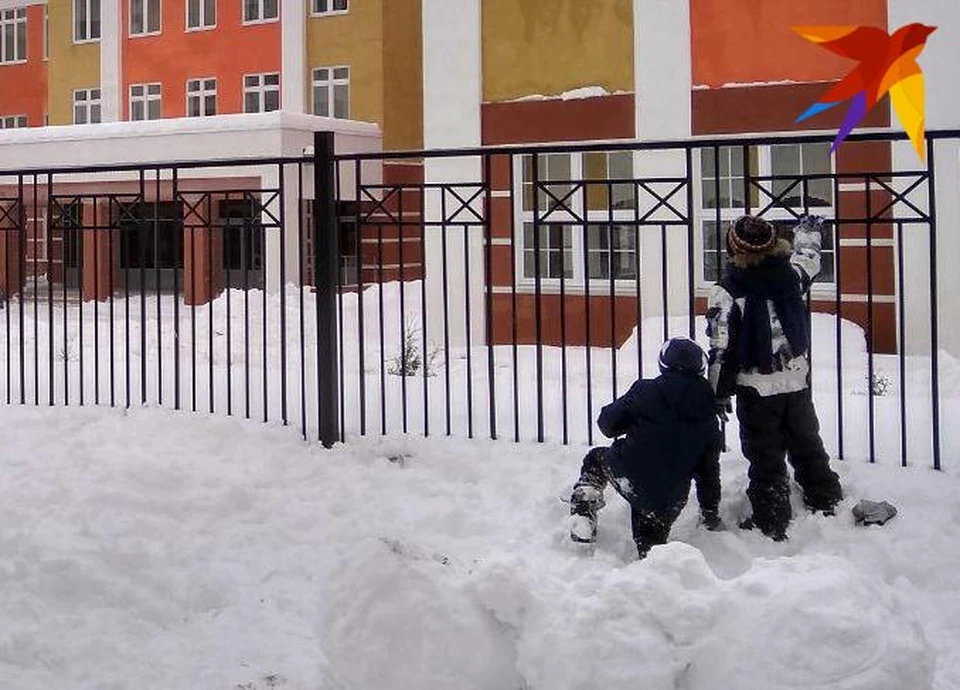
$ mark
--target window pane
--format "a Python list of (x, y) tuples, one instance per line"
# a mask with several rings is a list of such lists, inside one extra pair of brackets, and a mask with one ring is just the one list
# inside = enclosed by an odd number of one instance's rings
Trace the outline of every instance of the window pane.
[(319, 68), (314, 71), (314, 81), (327, 81), (329, 78), (329, 70), (325, 68)]
[(314, 0), (313, 5), (313, 11), (316, 13), (323, 13), (328, 11), (328, 5), (327, 0)]
[(789, 144), (791, 145), (776, 145), (771, 147), (771, 165), (773, 175), (793, 175), (801, 173), (800, 160), (800, 145)]
[(274, 19), (278, 17), (278, 0), (263, 0), (264, 6), (264, 19)]
[(199, 116), (199, 98), (195, 96), (188, 97), (188, 116), (193, 117)]
[[(608, 159), (609, 179), (634, 179), (633, 164), (633, 156), (631, 152), (612, 152)], [(635, 185), (622, 183), (612, 185), (612, 197), (614, 209), (619, 210), (633, 209), (636, 204), (636, 190)]]
[(161, 84), (150, 84), (147, 88), (147, 93), (150, 95), (154, 95), (159, 96), (161, 93)]
[(244, 101), (244, 112), (249, 113), (255, 113), (260, 111), (260, 102), (259, 93), (255, 92), (249, 92), (245, 94)]
[(216, 0), (204, 0), (204, 26), (214, 26), (216, 23)]
[(148, 119), (152, 120), (156, 120), (161, 118), (161, 101), (158, 99), (149, 101), (147, 109), (148, 115), (147, 114)]
[(101, 96), (101, 94), (100, 89), (91, 89), (90, 92), (90, 100), (99, 100)]
[(204, 108), (204, 115), (216, 115), (216, 97), (213, 95), (207, 95), (204, 100), (205, 107)]
[(74, 35), (76, 40), (85, 40), (87, 37), (86, 33), (87, 19), (87, 0), (74, 0)]
[(101, 32), (100, 28), (101, 24), (100, 13), (100, 0), (90, 0), (90, 39), (99, 39), (101, 36)]
[(26, 59), (26, 45), (27, 41), (26, 26), (26, 21), (17, 22), (17, 59), (22, 60)]
[(188, 0), (188, 28), (196, 28), (200, 26), (200, 4), (201, 0)]
[(268, 74), (264, 76), (264, 85), (270, 85), (279, 86), (280, 80), (280, 74)]
[(216, 79), (208, 79), (204, 81), (204, 88), (207, 90), (216, 90)]
[(144, 93), (144, 89), (143, 85), (132, 85), (131, 88), (131, 95), (136, 98), (137, 97), (142, 97)]
[(86, 108), (81, 105), (76, 105), (74, 108), (74, 124), (87, 124), (86, 112)]
[(348, 0), (333, 0), (333, 9), (336, 11), (346, 11), (348, 4)]
[(349, 87), (346, 85), (336, 85), (334, 88), (334, 117), (344, 119), (349, 117)]
[(135, 121), (144, 120), (144, 106), (142, 101), (133, 101), (131, 104), (131, 115), (130, 113), (131, 120)]
[(101, 107), (98, 103), (90, 105), (90, 123), (101, 123)]
[(147, 0), (131, 0), (131, 33), (138, 34), (144, 32), (144, 21), (143, 12), (144, 12), (143, 3)]
[(275, 111), (280, 109), (280, 92), (275, 90), (273, 91), (267, 91), (264, 95), (264, 112), (270, 112)]
[(244, 85), (247, 87), (255, 87), (259, 86), (260, 82), (260, 75), (247, 75), (244, 79)]
[(335, 68), (333, 71), (333, 78), (338, 80), (342, 80), (349, 79), (349, 68), (344, 67), (340, 68)]
[(11, 61), (15, 60), (14, 29), (14, 24), (6, 24), (3, 31), (4, 51), (3, 57), (5, 61)]
[(160, 0), (147, 0), (148, 4), (148, 32), (158, 32), (160, 29)]
[(329, 90), (327, 86), (314, 86), (314, 114), (320, 116), (329, 117)]
[(259, 0), (245, 0), (244, 9), (244, 21), (254, 21), (260, 18), (259, 13)]

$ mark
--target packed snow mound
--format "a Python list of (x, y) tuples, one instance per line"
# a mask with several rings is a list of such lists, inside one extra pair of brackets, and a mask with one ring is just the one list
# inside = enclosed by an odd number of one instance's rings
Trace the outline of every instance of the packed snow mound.
[(568, 589), (546, 589), (535, 578), (520, 586), (529, 567), (517, 562), (512, 584), (509, 567), (500, 562), (473, 587), (505, 624), (513, 625), (518, 642), (518, 666), (530, 689), (571, 690), (634, 690), (640, 678), (645, 690), (739, 690), (803, 688), (807, 690), (888, 690), (932, 687), (934, 655), (917, 622), (894, 589), (859, 572), (842, 559), (820, 555), (757, 561), (749, 571), (728, 581), (717, 578), (698, 549), (677, 542), (655, 548), (647, 560), (585, 577)]
[(483, 690), (513, 690), (521, 687), (512, 644), (494, 618), (460, 590), (448, 559), (441, 554), (427, 554), (396, 540), (383, 539), (363, 542), (350, 552), (330, 585), (327, 596), (331, 602), (326, 622), (325, 646), (331, 663), (331, 675), (342, 687), (351, 689), (406, 690), (457, 688)]

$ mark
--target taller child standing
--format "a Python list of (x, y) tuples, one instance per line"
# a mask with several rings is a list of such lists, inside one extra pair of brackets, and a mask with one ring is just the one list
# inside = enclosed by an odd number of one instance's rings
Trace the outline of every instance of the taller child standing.
[(753, 510), (752, 523), (774, 540), (784, 540), (792, 515), (785, 453), (794, 469), (794, 475), (803, 490), (804, 504), (811, 510), (832, 514), (843, 493), (837, 475), (832, 471), (819, 432), (819, 425), (808, 383), (810, 369), (808, 319), (803, 297), (821, 269), (822, 219), (803, 217), (795, 229), (793, 244), (778, 236), (775, 226), (759, 217), (745, 216), (733, 223), (727, 233), (728, 269), (710, 293), (706, 327), (710, 338), (709, 377), (721, 416), (730, 410), (730, 397), (736, 395), (742, 450), (749, 463), (749, 484), (747, 492)]

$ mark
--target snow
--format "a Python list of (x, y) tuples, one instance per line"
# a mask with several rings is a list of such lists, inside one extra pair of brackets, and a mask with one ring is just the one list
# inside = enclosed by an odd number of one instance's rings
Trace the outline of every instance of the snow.
[[(951, 689), (960, 685), (960, 572), (956, 567), (960, 513), (956, 473), (836, 461), (847, 495), (837, 518), (807, 515), (794, 492), (796, 518), (786, 543), (774, 543), (751, 531), (707, 532), (697, 527), (695, 505), (689, 505), (672, 531), (672, 542), (636, 563), (625, 503), (610, 492), (593, 553), (569, 542), (565, 502), (586, 447), (439, 438), (360, 439), (325, 451), (280, 425), (158, 409), (42, 408), (11, 406), (0, 409), (0, 612), (0, 675), (11, 688), (171, 688), (383, 690), (555, 690), (811, 688), (852, 690)], [(723, 458), (723, 519), (731, 526), (746, 512), (744, 463), (732, 452)], [(891, 500), (901, 513), (884, 527), (856, 527), (849, 510), (862, 497)]]
[[(276, 421), (285, 418), (315, 439), (317, 426), (316, 295), (289, 285), (281, 308), (281, 294), (230, 290), (209, 305), (175, 305), (173, 295), (123, 296), (99, 305), (49, 303), (41, 286), (35, 312), (32, 300), (22, 304), (13, 301), (0, 315), (0, 400), (48, 404), (52, 374), (54, 404), (78, 404), (82, 403), (125, 404), (127, 399), (165, 406), (185, 409), (218, 412)], [(542, 351), (542, 392), (537, 389), (537, 347), (519, 345), (515, 364), (511, 345), (454, 347), (445, 352), (442, 327), (429, 321), (424, 348), (420, 282), (368, 286), (361, 296), (347, 292), (340, 303), (345, 336), (342, 344), (343, 420), (346, 437), (403, 431), (434, 434), (447, 432), (448, 377), (450, 430), (454, 436), (489, 437), (489, 366), (492, 359), (496, 432), (501, 439), (536, 440), (538, 400), (542, 397), (545, 440), (563, 441), (565, 420), (571, 443), (591, 443), (601, 438), (595, 422), (601, 406), (630, 386), (637, 376), (656, 373), (656, 356), (665, 337), (689, 334), (687, 317), (647, 317), (620, 348), (544, 347)], [(875, 383), (886, 387), (878, 395), (868, 396), (868, 357), (862, 328), (841, 320), (842, 378), (837, 380), (837, 320), (829, 314), (812, 315), (814, 395), (828, 452), (840, 454), (841, 426), (844, 458), (861, 460), (870, 457), (869, 415), (872, 405), (874, 417), (873, 450), (878, 462), (901, 463), (901, 398), (905, 406), (907, 463), (919, 466), (933, 466), (931, 369), (929, 357), (909, 356), (904, 361), (906, 377), (901, 381), (897, 356), (874, 356)], [(941, 352), (939, 365), (941, 421), (960, 414), (960, 361)], [(412, 334), (419, 350), (433, 356), (429, 369), (404, 378), (393, 374), (405, 332)], [(941, 456), (946, 467), (960, 454), (960, 430), (945, 422), (941, 426)], [(464, 324), (451, 303), (450, 336), (462, 335)], [(697, 317), (693, 332), (705, 346), (705, 322)], [(363, 340), (358, 338), (360, 301), (363, 309)], [(731, 424), (727, 438), (735, 448), (736, 426)], [(280, 385), (286, 359), (286, 390)], [(22, 359), (19, 342), (21, 332), (25, 341)], [(23, 388), (20, 384), (21, 360), (24, 367)]]
[(630, 93), (625, 91), (617, 91), (611, 92), (604, 87), (600, 86), (584, 86), (554, 95), (532, 94), (515, 99), (507, 102), (517, 102), (536, 101), (553, 100), (558, 99), (566, 101), (602, 97), (613, 95), (624, 95)]

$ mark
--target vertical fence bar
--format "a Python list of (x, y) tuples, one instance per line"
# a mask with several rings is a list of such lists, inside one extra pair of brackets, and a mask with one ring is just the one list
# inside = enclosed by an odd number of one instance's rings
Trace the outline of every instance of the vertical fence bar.
[(280, 268), (279, 276), (280, 284), (280, 315), (279, 319), (280, 337), (281, 417), (284, 426), (288, 425), (287, 379), (288, 375), (287, 364), (286, 294), (286, 200), (285, 165), (282, 161), (279, 165), (278, 178), (278, 192), (280, 207), (278, 216), (279, 224), (280, 252), (279, 250)]
[(898, 370), (900, 385), (899, 398), (901, 467), (907, 467), (907, 427), (906, 404), (906, 349), (905, 308), (905, 281), (903, 253), (903, 221), (896, 222), (897, 230), (896, 248), (897, 254), (897, 279), (896, 283), (898, 292)]
[[(357, 191), (358, 203), (356, 207), (354, 248), (357, 264), (356, 288), (357, 292), (357, 320), (358, 366), (360, 434), (366, 435), (366, 385), (365, 362), (365, 338), (364, 289), (362, 271), (363, 262), (361, 237), (362, 233), (361, 214), (359, 200), (362, 187), (362, 174), (361, 161), (357, 159), (354, 172), (355, 177), (354, 184)], [(402, 225), (398, 225), (398, 231), (402, 238)], [(385, 400), (381, 400), (381, 404), (385, 406)], [(403, 317), (403, 312), (401, 308), (401, 321)], [(402, 213), (402, 204), (400, 208)]]
[[(618, 391), (617, 378), (617, 344), (616, 313), (617, 301), (615, 281), (616, 281), (616, 269), (615, 262), (618, 236), (617, 229), (614, 225), (613, 206), (613, 183), (607, 179), (605, 184), (607, 200), (607, 222), (609, 255), (608, 260), (608, 271), (610, 310), (610, 329), (611, 372), (612, 400), (616, 400)], [(586, 280), (590, 279), (588, 267), (584, 267), (588, 273)], [(607, 176), (609, 179), (609, 167)]]
[(873, 222), (871, 176), (865, 176), (866, 240), (866, 269), (867, 291), (867, 339), (868, 375), (867, 379), (868, 395), (869, 462), (876, 463), (874, 381), (875, 373), (874, 365), (875, 333), (873, 319), (874, 310), (873, 304), (872, 236)]
[(94, 317), (93, 321), (94, 335), (94, 401), (96, 405), (100, 405), (100, 354), (99, 345), (100, 341), (99, 308), (101, 297), (101, 278), (100, 274), (101, 268), (99, 260), (101, 236), (104, 227), (101, 223), (99, 208), (99, 198), (94, 204), (93, 208), (94, 228), (92, 237), (93, 243), (93, 296)]
[[(492, 216), (491, 212), (492, 202), (492, 173), (491, 169), (492, 161), (490, 154), (485, 154), (484, 159), (484, 177), (483, 184), (484, 204), (483, 208), (485, 243), (485, 328), (487, 350), (487, 361), (489, 430), (491, 439), (497, 439), (497, 424), (495, 382), (495, 370), (493, 322), (493, 306), (492, 249)], [(564, 412), (564, 428), (566, 431), (566, 416)], [(424, 343), (424, 352), (426, 357), (426, 343)], [(425, 325), (426, 319), (424, 314), (423, 319)]]
[[(174, 238), (173, 277), (173, 341), (174, 351), (173, 355), (174, 377), (174, 410), (180, 410), (180, 313), (179, 307), (180, 295), (179, 285), (180, 277), (179, 265), (182, 260), (183, 228), (185, 218), (179, 198), (178, 189), (178, 169), (175, 165), (172, 170), (171, 193), (173, 207), (174, 220), (178, 221), (174, 226)], [(112, 300), (111, 302), (111, 324), (112, 322)], [(211, 301), (214, 295), (210, 295)]]
[(38, 175), (34, 172), (32, 180), (32, 212), (33, 216), (31, 245), (33, 257), (33, 319), (34, 343), (33, 362), (34, 384), (34, 405), (39, 405), (39, 369), (39, 332), (38, 302), (39, 244), (39, 222)]
[(385, 334), (385, 320), (383, 266), (383, 223), (377, 222), (376, 226), (377, 230), (377, 269), (378, 291), (378, 321), (379, 355), (380, 365), (379, 370), (381, 435), (387, 435), (387, 408), (386, 375)]
[(842, 337), (842, 269), (841, 252), (842, 224), (841, 201), (839, 183), (839, 177), (834, 174), (833, 183), (833, 192), (835, 208), (834, 239), (836, 248), (835, 257), (835, 274), (836, 288), (835, 292), (836, 330), (836, 366), (838, 450), (838, 458), (842, 460), (844, 456), (843, 411), (843, 360)]
[[(154, 209), (153, 214), (153, 223), (154, 233), (152, 238), (155, 282), (154, 288), (156, 296), (157, 336), (157, 369), (158, 405), (163, 405), (163, 355), (162, 322), (161, 276), (159, 247), (160, 235), (160, 229), (159, 224), (160, 220), (162, 191), (161, 184), (161, 167), (156, 168)], [(97, 238), (95, 234), (94, 238), (95, 246)]]
[(929, 228), (930, 226), (930, 279), (931, 337), (931, 360), (933, 451), (934, 469), (938, 470), (942, 469), (941, 464), (939, 366), (939, 331), (937, 243), (937, 221), (935, 159), (935, 147), (933, 139), (927, 138), (927, 145)]
[[(562, 428), (563, 443), (567, 445), (569, 436), (568, 429), (568, 376), (566, 322), (566, 273), (565, 248), (561, 246), (560, 297), (560, 324), (561, 336), (560, 340), (561, 362), (561, 394)], [(583, 190), (587, 190), (585, 184)]]
[(685, 184), (686, 188), (687, 238), (687, 277), (688, 299), (688, 337), (692, 340), (696, 340), (696, 329), (695, 325), (696, 313), (694, 278), (694, 253), (695, 249), (694, 236), (694, 219), (693, 206), (694, 202), (693, 187), (693, 149), (688, 145), (685, 150), (685, 159), (686, 175)]
[[(197, 412), (197, 354), (196, 339), (197, 335), (196, 320), (197, 287), (196, 252), (195, 248), (197, 224), (195, 220), (188, 224), (190, 246), (189, 250), (191, 271), (190, 272), (190, 282), (191, 302), (190, 306), (191, 322), (190, 330), (191, 334), (191, 412)], [(206, 217), (208, 233), (213, 231), (213, 222), (208, 213)], [(205, 203), (209, 195), (202, 196), (196, 203), (197, 207)], [(197, 209), (191, 209), (190, 215), (195, 219), (198, 214)], [(229, 378), (229, 364), (226, 373)], [(228, 396), (228, 416), (229, 414), (229, 394)], [(227, 273), (229, 277), (229, 269)]]
[[(67, 223), (65, 217), (65, 209), (60, 205), (62, 248), (62, 263), (63, 279), (61, 284), (62, 288), (62, 299), (63, 361), (64, 383), (64, 405), (69, 405), (69, 367), (68, 318), (67, 266), (67, 248), (71, 245), (67, 234), (69, 230), (77, 231), (72, 227), (68, 229), (67, 225), (76, 225), (72, 223)], [(71, 202), (71, 208), (81, 208), (78, 202)], [(129, 346), (127, 352), (127, 366), (129, 369)], [(127, 404), (129, 408), (129, 385), (128, 383)]]
[[(533, 228), (535, 287), (535, 320), (536, 342), (537, 420), (537, 442), (544, 442), (543, 380), (542, 306), (541, 243), (540, 231), (541, 225), (539, 203), (540, 194), (539, 169), (539, 154), (534, 152), (531, 156), (531, 166), (533, 197)], [(561, 237), (561, 258), (563, 250)]]
[(660, 226), (661, 254), (661, 287), (663, 318), (663, 332), (662, 334), (664, 343), (669, 337), (669, 286), (668, 275), (669, 271), (668, 256), (668, 246), (667, 227), (665, 223), (661, 221)]
[[(138, 248), (139, 254), (140, 330), (140, 354), (141, 374), (140, 378), (141, 404), (145, 405), (147, 401), (147, 355), (146, 332), (145, 258), (146, 254), (146, 223), (143, 215), (146, 208), (146, 170), (142, 168), (139, 172), (139, 196), (134, 212), (137, 221), (136, 225), (139, 238)], [(82, 389), (82, 358), (81, 361), (81, 401), (83, 396)], [(81, 340), (82, 344), (82, 306), (81, 308)], [(83, 235), (81, 231), (80, 236), (82, 242)], [(82, 269), (83, 262), (81, 259), (80, 264)], [(80, 256), (82, 256), (82, 245)], [(81, 287), (83, 282), (81, 277)]]
[(304, 302), (304, 251), (305, 245), (303, 203), (304, 194), (303, 179), (303, 161), (298, 161), (297, 166), (297, 234), (298, 250), (297, 254), (298, 268), (297, 276), (299, 345), (300, 355), (299, 361), (300, 367), (300, 416), (302, 437), (306, 440), (309, 436), (307, 426), (306, 364), (306, 348)]
[(636, 322), (637, 336), (636, 351), (638, 378), (643, 378), (643, 313), (641, 297), (641, 240), (640, 205), (641, 189), (645, 188), (636, 180), (633, 182), (634, 198), (634, 243), (635, 295)]
[(318, 356), (321, 366), (318, 370), (319, 389), (322, 393), (320, 400), (320, 427), (319, 434), (321, 443), (328, 448), (339, 440), (337, 399), (339, 386), (338, 371), (336, 304), (339, 256), (338, 220), (336, 210), (336, 198), (334, 152), (334, 132), (317, 132), (314, 139), (315, 162), (314, 171), (314, 185), (317, 202), (317, 211), (314, 216), (314, 262), (320, 325), (317, 332)]
[(441, 197), (441, 219), (440, 223), (442, 262), (442, 280), (443, 284), (442, 293), (444, 336), (445, 375), (445, 412), (446, 434), (451, 435), (451, 398), (450, 375), (450, 350), (449, 327), (448, 290), (447, 231), (446, 219), (447, 213), (446, 197), (447, 191), (442, 185), (439, 189)]
[[(338, 364), (339, 421), (340, 439), (346, 438), (345, 401), (345, 385), (342, 383), (346, 381), (344, 340), (345, 334), (343, 292), (344, 294), (343, 258), (340, 254), (341, 250), (339, 232), (340, 224), (340, 181), (342, 177), (342, 166), (341, 161), (334, 159), (334, 168), (333, 195), (331, 200), (335, 222), (335, 227), (338, 234), (337, 241), (338, 252), (334, 259), (332, 268), (335, 281), (337, 314), (336, 319), (337, 324)], [(359, 203), (361, 192), (360, 188), (355, 188), (355, 194)], [(360, 166), (360, 160), (355, 160), (355, 165)]]
[[(261, 355), (262, 369), (262, 401), (263, 421), (267, 422), (269, 418), (269, 374), (268, 351), (268, 315), (269, 311), (267, 303), (269, 298), (268, 283), (268, 276), (266, 270), (263, 270), (263, 287), (261, 305), (261, 315), (262, 351)], [(261, 223), (257, 230), (262, 237), (262, 243), (265, 249), (267, 248), (268, 227), (270, 223)], [(265, 194), (268, 200), (270, 190), (261, 189), (259, 196), (260, 202), (262, 207)], [(243, 261), (246, 267), (250, 262)], [(211, 301), (211, 309), (213, 304)]]
[[(509, 154), (509, 182), (511, 207), (510, 212), (510, 242), (511, 264), (511, 342), (512, 356), (514, 441), (519, 443), (520, 439), (519, 408), (519, 377), (518, 354), (518, 320), (517, 287), (516, 218), (517, 209), (514, 197), (515, 191), (515, 155)], [(520, 207), (523, 208), (522, 190), (521, 192)]]
[[(421, 320), (423, 363), (422, 376), (423, 416), (423, 436), (429, 436), (429, 389), (428, 380), (431, 373), (428, 369), (429, 360), (428, 349), (428, 324), (426, 290), (426, 255), (425, 242), (426, 238), (425, 213), (425, 191), (421, 180), (416, 187), (417, 201), (419, 207), (418, 214), (420, 249)], [(380, 303), (382, 308), (382, 273), (378, 292), (381, 297)], [(381, 359), (382, 357), (382, 341), (381, 343)]]
[[(78, 250), (79, 258), (79, 270), (80, 298), (78, 306), (79, 368), (79, 385), (80, 405), (83, 406), (85, 402), (84, 347), (84, 328), (83, 307), (85, 300), (85, 291), (86, 271), (84, 258), (86, 241), (86, 221), (83, 217), (83, 212), (81, 209), (81, 219), (83, 227), (79, 234)], [(90, 203), (95, 207), (97, 200), (97, 196), (90, 197)]]
[(464, 292), (465, 324), (466, 366), (466, 390), (468, 438), (473, 438), (473, 406), (472, 355), (470, 281), (470, 240), (468, 223), (464, 222), (463, 229), (464, 263), (464, 280), (465, 288)]
[[(214, 334), (213, 271), (208, 269), (206, 277), (207, 286), (208, 346), (208, 407), (210, 414), (215, 411)], [(213, 235), (216, 228), (210, 226), (206, 233), (206, 254), (209, 265), (212, 266), (214, 260)], [(241, 245), (245, 246), (250, 237), (250, 231), (249, 222), (244, 222), (238, 232)], [(221, 244), (226, 240), (227, 233), (233, 230), (233, 226), (220, 220), (219, 225)], [(208, 194), (206, 198), (207, 208), (207, 218), (212, 221), (213, 216), (212, 199)], [(245, 383), (247, 391), (247, 404), (246, 417), (249, 418), (249, 369)], [(245, 302), (249, 291), (247, 283), (247, 265), (244, 261)], [(245, 332), (245, 349), (248, 342), (248, 333)], [(245, 367), (249, 357), (245, 356)], [(245, 325), (247, 312), (245, 308)], [(227, 327), (229, 333), (230, 323)]]
[[(48, 307), (48, 406), (54, 406), (54, 339), (53, 284), (52, 221), (53, 181), (53, 174), (49, 173), (47, 179), (45, 218), (47, 287)], [(61, 267), (65, 266), (63, 260), (63, 253), (61, 250)], [(65, 245), (61, 241), (61, 249)], [(111, 331), (113, 326), (111, 317)]]
[(397, 234), (399, 289), (400, 307), (399, 319), (401, 352), (401, 374), (400, 378), (401, 392), (401, 402), (402, 430), (405, 435), (408, 431), (407, 377), (407, 364), (408, 360), (406, 311), (404, 245), (405, 233), (403, 198), (403, 184), (398, 184), (396, 188), (398, 197), (397, 204)]
[[(592, 339), (591, 316), (591, 300), (590, 281), (588, 277), (584, 282), (585, 347), (586, 391), (587, 395), (586, 406), (586, 420), (588, 445), (593, 445), (593, 409), (592, 364)], [(584, 270), (588, 273), (589, 259), (589, 245), (588, 226), (584, 222), (581, 233), (582, 243), (581, 251)]]

